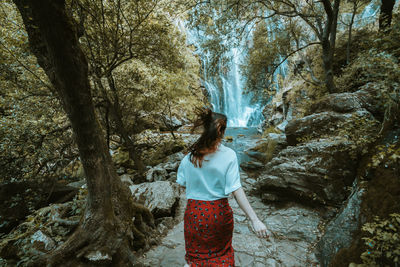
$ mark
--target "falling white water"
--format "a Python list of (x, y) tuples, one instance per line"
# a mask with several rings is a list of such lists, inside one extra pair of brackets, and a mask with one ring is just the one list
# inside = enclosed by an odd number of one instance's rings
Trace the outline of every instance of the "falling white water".
[[(253, 97), (252, 93), (244, 94), (243, 91), (245, 85), (244, 78), (240, 71), (240, 66), (247, 54), (247, 48), (244, 40), (243, 44), (238, 47), (231, 46), (229, 50), (225, 55), (229, 60), (226, 64), (218, 64), (217, 73), (209, 73), (208, 69), (208, 65), (211, 61), (209, 53), (202, 50), (200, 44), (206, 41), (208, 37), (203, 34), (200, 30), (186, 30), (187, 38), (187, 42), (197, 47), (196, 53), (200, 56), (203, 66), (202, 65), (203, 72), (202, 83), (208, 92), (209, 96), (209, 100), (215, 112), (224, 113), (228, 118), (228, 127), (235, 127), (258, 126), (263, 122), (264, 118), (262, 114), (263, 105), (259, 104), (250, 104)], [(184, 28), (182, 23), (180, 23), (181, 29)], [(222, 88), (217, 88), (219, 83)]]

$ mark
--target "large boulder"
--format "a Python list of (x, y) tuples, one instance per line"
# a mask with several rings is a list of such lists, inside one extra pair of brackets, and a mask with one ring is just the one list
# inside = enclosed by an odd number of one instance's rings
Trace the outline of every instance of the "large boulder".
[(335, 254), (342, 248), (350, 246), (353, 240), (353, 233), (359, 228), (360, 220), (360, 210), (361, 200), (365, 190), (357, 186), (345, 204), (333, 220), (332, 220), (326, 225), (324, 234), (318, 242), (316, 248), (316, 255), (323, 266), (328, 266)]
[(352, 155), (352, 142), (345, 139), (337, 138), (315, 140), (296, 146), (289, 146), (283, 150), (265, 166), (264, 171), (259, 175), (255, 189), (265, 201), (273, 200), (284, 201), (291, 200), (317, 204), (339, 205), (348, 195), (347, 189), (353, 182), (356, 172), (357, 165)]
[(379, 99), (378, 88), (380, 87), (373, 83), (368, 83), (355, 92), (341, 93), (330, 94), (323, 97), (311, 105), (308, 114), (318, 113), (325, 111), (332, 111), (340, 113), (347, 113), (365, 109), (372, 113), (376, 117), (381, 117), (383, 112), (382, 108), (378, 103)]
[(269, 133), (267, 137), (262, 139), (258, 140), (255, 146), (245, 151), (246, 154), (251, 157), (265, 164), (267, 163), (274, 157), (283, 149), (287, 146), (286, 137), (284, 134)]
[(133, 196), (134, 200), (140, 203), (149, 208), (155, 218), (170, 216), (174, 216), (175, 210), (178, 204), (179, 200), (179, 190), (178, 185), (169, 181), (158, 181), (150, 183), (143, 183), (129, 186)]
[[(377, 126), (379, 123), (370, 112), (364, 109), (363, 109), (350, 113), (340, 113), (332, 111), (326, 111), (306, 116), (302, 118), (291, 120), (287, 125), (285, 129), (288, 144), (293, 145), (324, 136), (335, 136), (342, 135), (339, 133), (349, 130), (351, 131), (347, 134), (361, 136), (367, 134), (371, 134), (375, 135), (379, 128)], [(362, 127), (356, 127), (358, 126), (364, 126)]]

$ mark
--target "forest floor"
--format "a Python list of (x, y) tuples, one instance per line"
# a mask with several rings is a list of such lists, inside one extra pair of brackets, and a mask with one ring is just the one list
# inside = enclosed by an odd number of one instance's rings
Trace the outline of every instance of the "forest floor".
[[(282, 207), (278, 207), (274, 205), (267, 205), (261, 202), (257, 196), (248, 195), (248, 200), (260, 219), (265, 223), (268, 229), (275, 235), (269, 239), (258, 238), (251, 229), (250, 222), (238, 205), (235, 199), (230, 195), (229, 202), (234, 214), (234, 229), (232, 245), (234, 249), (235, 257), (235, 266), (318, 266), (318, 264), (313, 249), (316, 242), (321, 233), (319, 225), (321, 221), (320, 215), (317, 212), (294, 203), (289, 203)], [(184, 224), (183, 219), (186, 206), (186, 200), (185, 191), (182, 187), (180, 202), (176, 212), (176, 221), (178, 222), (167, 234), (162, 240), (160, 244), (152, 248), (143, 255), (138, 255), (140, 262), (147, 266), (184, 266), (185, 258)], [(241, 172), (242, 186), (247, 193), (256, 180), (249, 177), (245, 172)]]

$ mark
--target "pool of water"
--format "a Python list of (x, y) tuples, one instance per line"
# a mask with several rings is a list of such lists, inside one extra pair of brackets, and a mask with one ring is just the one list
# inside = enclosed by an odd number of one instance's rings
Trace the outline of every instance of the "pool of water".
[[(233, 149), (237, 154), (239, 163), (250, 161), (252, 159), (248, 155), (243, 152), (256, 145), (256, 142), (261, 139), (261, 134), (258, 132), (256, 127), (228, 127), (225, 132), (225, 137), (223, 141), (224, 145)], [(232, 136), (232, 141), (227, 141), (227, 137)]]

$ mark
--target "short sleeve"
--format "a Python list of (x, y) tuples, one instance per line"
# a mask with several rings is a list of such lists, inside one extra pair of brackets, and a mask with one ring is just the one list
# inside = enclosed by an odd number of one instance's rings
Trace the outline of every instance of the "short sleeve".
[(186, 186), (186, 180), (184, 174), (185, 162), (185, 158), (183, 158), (180, 163), (179, 167), (178, 168), (177, 174), (177, 178), (176, 182), (183, 186)]
[(226, 175), (225, 196), (241, 187), (240, 176), (239, 167), (236, 152), (231, 162), (229, 163), (227, 173), (226, 171)]

